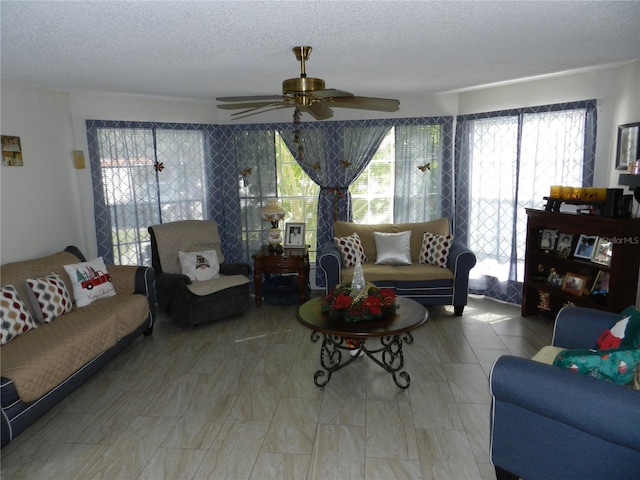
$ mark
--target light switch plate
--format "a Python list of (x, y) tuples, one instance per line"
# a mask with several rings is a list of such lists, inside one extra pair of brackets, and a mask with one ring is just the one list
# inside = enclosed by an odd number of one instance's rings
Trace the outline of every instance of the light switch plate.
[(84, 152), (79, 150), (75, 150), (74, 152), (73, 150), (73, 155), (75, 164), (75, 168), (79, 169), (83, 169), (86, 168), (85, 161)]

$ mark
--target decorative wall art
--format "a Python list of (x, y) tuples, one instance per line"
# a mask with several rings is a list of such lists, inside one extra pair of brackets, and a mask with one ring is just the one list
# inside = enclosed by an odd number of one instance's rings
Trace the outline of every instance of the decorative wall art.
[(616, 162), (615, 166), (617, 170), (627, 170), (630, 162), (635, 162), (640, 156), (639, 146), (640, 140), (640, 122), (637, 122), (618, 126), (618, 130), (617, 143)]
[(1, 138), (3, 161), (3, 166), (23, 166), (23, 161), (20, 137), (2, 135)]

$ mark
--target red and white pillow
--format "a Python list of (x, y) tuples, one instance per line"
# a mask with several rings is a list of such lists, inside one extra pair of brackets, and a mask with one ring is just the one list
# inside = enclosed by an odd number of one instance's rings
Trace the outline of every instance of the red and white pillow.
[(76, 306), (80, 307), (88, 305), (94, 301), (99, 299), (116, 295), (116, 291), (102, 257), (98, 257), (90, 261), (67, 265), (63, 266), (71, 282)]
[(0, 307), (0, 345), (4, 345), (8, 343), (17, 336), (37, 327), (35, 322), (19, 296), (14, 286), (10, 285), (6, 285), (1, 288)]
[(334, 242), (341, 253), (343, 261), (343, 267), (355, 267), (358, 256), (360, 257), (360, 262), (363, 264), (369, 262), (365, 254), (359, 237), (356, 232), (346, 237), (333, 237)]

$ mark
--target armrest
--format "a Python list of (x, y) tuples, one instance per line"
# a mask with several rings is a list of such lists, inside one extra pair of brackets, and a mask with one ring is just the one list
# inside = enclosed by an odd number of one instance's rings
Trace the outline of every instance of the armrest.
[(452, 304), (459, 310), (461, 316), (462, 309), (467, 303), (468, 293), (469, 273), (476, 263), (476, 256), (469, 248), (454, 238), (452, 243), (447, 262), (447, 267), (454, 273), (453, 298)]
[(325, 286), (326, 292), (331, 291), (341, 281), (342, 255), (332, 239), (325, 243), (321, 248), (317, 258), (317, 266), (325, 278)]
[(454, 272), (454, 276), (464, 275), (468, 278), (469, 271), (476, 265), (476, 256), (469, 248), (454, 238), (452, 243), (447, 262), (447, 267)]
[(155, 323), (156, 313), (155, 282), (155, 272), (153, 268), (146, 266), (124, 265), (108, 265), (106, 266), (117, 294), (140, 294), (146, 296), (149, 308), (151, 326)]
[(190, 279), (187, 275), (182, 274), (166, 273), (163, 272), (157, 275), (156, 281), (156, 285), (158, 289), (168, 290), (185, 289), (187, 285), (192, 283)]
[(232, 262), (228, 263), (224, 263), (220, 264), (220, 274), (225, 275), (237, 275), (239, 274), (251, 278), (252, 270), (250, 265), (246, 263), (236, 262)]
[(598, 338), (603, 331), (609, 328), (620, 318), (619, 314), (581, 307), (564, 307), (559, 312), (556, 319), (553, 336), (552, 345), (562, 347), (567, 349), (586, 348), (594, 348)]
[[(636, 428), (640, 423), (640, 391), (583, 375), (576, 374), (565, 369), (522, 358), (510, 356), (502, 356), (495, 361), (490, 376), (490, 387), (495, 403), (503, 402), (516, 406), (529, 412), (575, 428), (574, 432), (584, 432), (613, 443), (635, 450), (640, 452), (640, 437)], [(513, 425), (520, 421), (516, 418), (494, 418), (492, 423), (509, 422)], [(509, 409), (512, 417), (517, 415), (518, 410)], [(553, 438), (554, 432), (545, 432), (549, 438)]]

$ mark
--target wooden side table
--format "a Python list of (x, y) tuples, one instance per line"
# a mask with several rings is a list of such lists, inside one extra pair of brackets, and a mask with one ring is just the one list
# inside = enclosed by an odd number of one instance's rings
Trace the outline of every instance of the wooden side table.
[(283, 253), (278, 254), (269, 250), (269, 246), (265, 245), (257, 252), (252, 257), (254, 261), (254, 276), (255, 298), (256, 306), (261, 308), (262, 300), (262, 276), (272, 274), (296, 273), (298, 276), (298, 286), (301, 305), (308, 300), (308, 288), (310, 266), (308, 250), (310, 246), (308, 244), (303, 248), (285, 248)]

